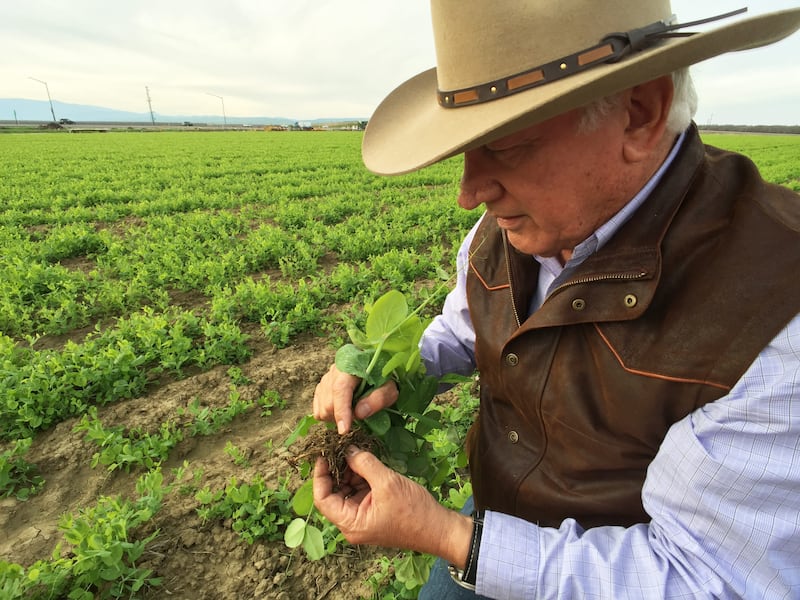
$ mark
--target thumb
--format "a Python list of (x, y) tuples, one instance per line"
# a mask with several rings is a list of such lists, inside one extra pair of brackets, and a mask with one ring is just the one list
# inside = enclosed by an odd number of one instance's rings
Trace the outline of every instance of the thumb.
[(351, 470), (362, 478), (373, 487), (372, 483), (384, 476), (389, 469), (372, 453), (352, 445), (348, 447), (346, 454), (346, 460)]
[(354, 411), (356, 418), (360, 419), (364, 419), (395, 403), (398, 397), (398, 390), (394, 381), (389, 381), (360, 399), (356, 405)]

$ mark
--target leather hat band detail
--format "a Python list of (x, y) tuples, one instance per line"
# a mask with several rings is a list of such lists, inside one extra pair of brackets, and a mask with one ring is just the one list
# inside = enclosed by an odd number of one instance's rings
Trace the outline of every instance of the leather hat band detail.
[(601, 64), (616, 62), (631, 54), (656, 45), (660, 40), (670, 37), (688, 37), (696, 34), (692, 32), (680, 32), (676, 30), (723, 19), (746, 12), (746, 8), (736, 10), (704, 19), (680, 24), (673, 24), (671, 19), (667, 21), (658, 21), (646, 26), (624, 32), (617, 32), (606, 35), (599, 44), (513, 75), (468, 88), (446, 91), (438, 90), (438, 101), (441, 106), (447, 108), (454, 108), (482, 103), (504, 97), (570, 76)]

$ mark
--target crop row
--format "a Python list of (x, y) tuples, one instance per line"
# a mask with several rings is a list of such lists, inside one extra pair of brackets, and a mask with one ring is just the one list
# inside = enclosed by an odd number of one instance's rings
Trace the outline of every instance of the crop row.
[[(162, 580), (140, 560), (151, 543), (160, 535), (150, 522), (157, 518), (163, 502), (176, 495), (193, 495), (195, 512), (204, 521), (224, 522), (248, 544), (284, 540), (292, 548), (302, 545), (312, 560), (336, 553), (346, 542), (336, 528), (312, 510), (310, 480), (296, 492), (290, 491), (288, 477), (268, 482), (258, 474), (246, 480), (231, 475), (222, 487), (203, 484), (203, 468), (193, 468), (187, 461), (171, 471), (171, 483), (165, 484), (161, 467), (182, 437), (214, 435), (233, 419), (254, 410), (254, 402), (242, 401), (232, 384), (229, 405), (219, 408), (201, 407), (197, 400), (185, 412), (181, 410), (152, 434), (139, 428), (107, 427), (98, 419), (96, 410), (90, 409), (73, 429), (84, 433), (87, 440), (97, 448), (91, 466), (137, 472), (136, 499), (101, 496), (94, 505), (63, 515), (59, 521), (60, 537), (49, 559), (41, 559), (28, 566), (0, 559), (0, 597), (12, 599), (70, 597), (75, 599), (133, 597), (145, 587), (157, 588)], [(464, 466), (463, 443), (476, 401), (464, 386), (460, 401), (440, 408), (442, 426), (424, 434), (433, 451), (448, 466), (441, 471), (452, 481), (432, 489), (442, 503), (458, 509), (471, 493), (471, 486), (458, 475)], [(415, 597), (417, 588), (425, 581), (432, 557), (411, 554), (385, 563), (384, 568), (369, 579), (375, 591), (394, 585), (393, 597)], [(257, 402), (263, 418), (269, 416), (273, 408), (284, 404), (276, 394), (267, 391)], [(229, 441), (224, 449), (235, 465), (247, 468), (247, 457)], [(28, 481), (33, 492), (46, 483), (34, 475)], [(29, 441), (15, 449), (16, 454), (24, 457)], [(396, 572), (388, 584), (389, 569)], [(235, 368), (228, 373), (235, 380)]]
[[(0, 331), (7, 357), (0, 366), (0, 436), (10, 439), (79, 415), (91, 404), (102, 404), (143, 393), (147, 383), (165, 371), (180, 377), (182, 367), (240, 361), (247, 356), (246, 337), (239, 328), (243, 322), (257, 324), (268, 341), (283, 347), (303, 331), (330, 329), (350, 302), (371, 298), (391, 288), (424, 295), (440, 272), (452, 267), (452, 247), (476, 217), (452, 208), (452, 184), (445, 184), (451, 165), (430, 173), (389, 180), (370, 175), (358, 163), (358, 136), (350, 134), (308, 137), (250, 136), (205, 136), (115, 134), (88, 139), (63, 136), (5, 136), (0, 139), (0, 155), (12, 170), (0, 183), (0, 242), (4, 259), (0, 265)], [(54, 348), (59, 336), (69, 341)]]

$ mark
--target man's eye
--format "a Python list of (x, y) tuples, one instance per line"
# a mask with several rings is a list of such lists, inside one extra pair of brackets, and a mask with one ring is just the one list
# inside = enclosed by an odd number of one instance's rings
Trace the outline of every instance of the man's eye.
[(487, 146), (486, 148), (489, 154), (494, 158), (500, 160), (509, 160), (517, 158), (523, 155), (526, 149), (526, 146), (522, 144), (518, 144), (508, 147), (494, 148)]

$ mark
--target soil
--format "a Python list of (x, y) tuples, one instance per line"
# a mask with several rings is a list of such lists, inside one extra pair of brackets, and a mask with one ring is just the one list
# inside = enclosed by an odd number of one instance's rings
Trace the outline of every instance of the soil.
[[(293, 552), (280, 542), (248, 544), (223, 522), (201, 522), (196, 511), (198, 504), (193, 492), (181, 494), (176, 490), (168, 494), (151, 524), (160, 531), (138, 564), (153, 569), (163, 584), (145, 591), (142, 598), (209, 600), (256, 598), (335, 600), (369, 598), (372, 592), (364, 580), (377, 569), (374, 559), (388, 552), (379, 549), (347, 546), (319, 561), (310, 562), (300, 550)], [(187, 437), (174, 448), (163, 468), (166, 482), (171, 469), (189, 463), (188, 471), (202, 470), (202, 478), (196, 488), (222, 489), (233, 475), (240, 481), (250, 481), (259, 473), (265, 482), (278, 482), (289, 473), (298, 487), (301, 481), (290, 463), (294, 450), (285, 449), (283, 443), (301, 417), (310, 413), (314, 387), (333, 360), (334, 349), (319, 339), (305, 339), (285, 349), (275, 349), (264, 343), (240, 369), (250, 383), (236, 386), (243, 399), (255, 400), (266, 390), (275, 390), (286, 403), (285, 408), (274, 408), (271, 416), (263, 417), (256, 406), (211, 437)], [(38, 559), (48, 559), (61, 536), (58, 527), (59, 516), (93, 505), (100, 496), (136, 498), (135, 483), (142, 470), (108, 472), (102, 465), (91, 469), (92, 456), (98, 448), (84, 439), (84, 433), (72, 431), (78, 420), (72, 419), (38, 435), (25, 459), (37, 465), (46, 483), (39, 493), (22, 503), (11, 497), (0, 501), (0, 559), (28, 566)], [(152, 388), (146, 396), (99, 408), (98, 416), (105, 427), (121, 425), (155, 431), (196, 399), (206, 406), (219, 407), (228, 405), (231, 381), (227, 365), (177, 381), (163, 382)], [(224, 449), (229, 441), (247, 455), (247, 465), (237, 466)]]

